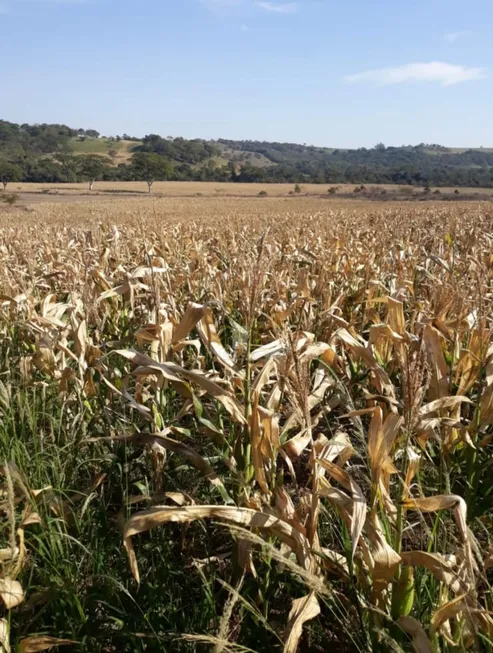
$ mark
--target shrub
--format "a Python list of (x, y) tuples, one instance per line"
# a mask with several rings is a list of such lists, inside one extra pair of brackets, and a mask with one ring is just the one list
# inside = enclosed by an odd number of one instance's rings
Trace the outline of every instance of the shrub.
[(15, 204), (18, 201), (19, 197), (16, 193), (7, 194), (3, 193), (0, 196), (1, 201), (11, 206)]

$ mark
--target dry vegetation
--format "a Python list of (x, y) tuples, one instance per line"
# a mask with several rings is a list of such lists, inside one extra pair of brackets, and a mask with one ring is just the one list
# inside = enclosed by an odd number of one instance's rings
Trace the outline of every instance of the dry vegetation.
[[(262, 193), (266, 193), (268, 197), (288, 197), (294, 195), (295, 184), (277, 183), (234, 183), (208, 182), (183, 182), (173, 181), (163, 182), (155, 181), (152, 191), (154, 195), (165, 195), (171, 197), (190, 197), (194, 196), (213, 197), (255, 197)], [(35, 194), (40, 193), (59, 195), (85, 195), (89, 194), (87, 183), (60, 183), (56, 184), (46, 183), (11, 183), (8, 188), (9, 192), (15, 192)], [(146, 182), (111, 182), (97, 181), (94, 187), (93, 195), (113, 193), (129, 194), (134, 193), (144, 195), (148, 193)], [(301, 196), (327, 196), (330, 188), (338, 189), (336, 194), (350, 194), (361, 185), (347, 184), (302, 184), (299, 188)], [(397, 193), (403, 196), (423, 195), (423, 189), (418, 187), (389, 185), (367, 184), (365, 188), (369, 194), (385, 191), (390, 195)], [(459, 195), (488, 197), (492, 195), (493, 189), (473, 188), (459, 188)], [(445, 187), (439, 189), (441, 195), (454, 194), (456, 189)]]
[(3, 515), (0, 645), (4, 650), (41, 651), (53, 646), (82, 651), (399, 651), (493, 651), (492, 537), (493, 501), (493, 340), (492, 336), (493, 208), (485, 205), (326, 205), (311, 199), (197, 200), (35, 206), (28, 211), (7, 209), (0, 219), (0, 441)]

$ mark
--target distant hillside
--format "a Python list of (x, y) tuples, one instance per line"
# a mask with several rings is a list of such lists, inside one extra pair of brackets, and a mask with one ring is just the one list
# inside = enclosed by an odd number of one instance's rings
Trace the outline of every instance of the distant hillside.
[(386, 147), (381, 143), (370, 149), (337, 149), (288, 143), (227, 140), (209, 141), (201, 139), (166, 138), (153, 134), (138, 139), (125, 134), (115, 137), (103, 137), (96, 130), (77, 129), (58, 124), (22, 125), (0, 120), (0, 181), (7, 182), (12, 180), (54, 182), (92, 180), (173, 179), (177, 180), (308, 183), (376, 183), (430, 186), (460, 186), (493, 187), (493, 148), (470, 149), (450, 148), (434, 144), (421, 144), (416, 146)]

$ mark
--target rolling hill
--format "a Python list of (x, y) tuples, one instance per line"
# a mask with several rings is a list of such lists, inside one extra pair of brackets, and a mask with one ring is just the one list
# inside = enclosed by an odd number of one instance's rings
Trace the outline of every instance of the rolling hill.
[(97, 174), (107, 180), (135, 180), (137, 172), (131, 158), (137, 153), (160, 156), (167, 161), (167, 176), (179, 180), (260, 182), (388, 184), (434, 186), (493, 187), (493, 148), (465, 149), (424, 143), (414, 146), (389, 147), (379, 144), (373, 148), (341, 149), (289, 143), (222, 139), (211, 141), (202, 139), (164, 138), (153, 133), (140, 139), (129, 136), (103, 137), (95, 130), (77, 129), (58, 124), (22, 125), (0, 120), (0, 170), (8, 170), (25, 181), (74, 181), (88, 178), (90, 165), (83, 164), (87, 157), (101, 159)]

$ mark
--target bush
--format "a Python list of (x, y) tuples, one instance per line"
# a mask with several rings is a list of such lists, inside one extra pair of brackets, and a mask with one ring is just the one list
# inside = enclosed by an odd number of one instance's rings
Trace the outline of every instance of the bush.
[(0, 196), (1, 201), (9, 205), (10, 206), (14, 205), (18, 200), (19, 196), (15, 193), (8, 194), (2, 193)]
[(300, 185), (298, 184), (296, 184), (294, 188), (294, 193), (298, 194), (302, 192), (302, 189)]
[(268, 194), (265, 190), (261, 190), (258, 194), (258, 197), (264, 197), (268, 195)]
[(328, 194), (331, 195), (335, 195), (337, 193), (338, 189), (338, 187), (330, 187), (328, 190)]

